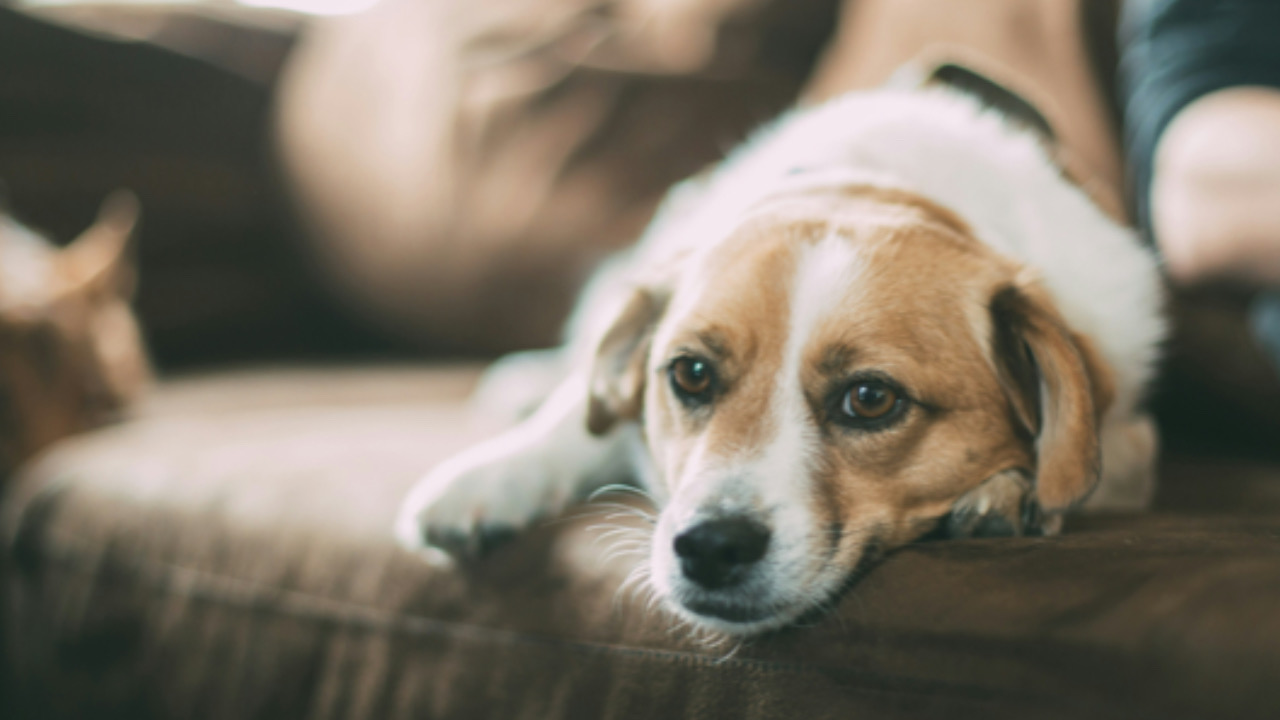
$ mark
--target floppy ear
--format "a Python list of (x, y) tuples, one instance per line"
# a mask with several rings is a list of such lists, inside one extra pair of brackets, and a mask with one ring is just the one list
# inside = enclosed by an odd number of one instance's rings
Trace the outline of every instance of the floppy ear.
[(1061, 512), (1083, 498), (1096, 484), (1100, 469), (1099, 425), (1101, 416), (1111, 402), (1112, 386), (1100, 360), (1086, 342), (1072, 334), (1041, 288), (1034, 286), (1015, 287), (1011, 284), (994, 293), (990, 306), (994, 330), (994, 353), (998, 374), (1018, 421), (1035, 439), (1037, 463), (1034, 489), (1041, 508), (1050, 513)]
[(133, 279), (126, 257), (128, 246), (139, 217), (139, 203), (131, 192), (118, 190), (105, 199), (93, 224), (61, 251), (58, 261), (71, 287), (86, 290), (91, 293), (105, 293), (125, 297), (131, 295)]
[(637, 419), (640, 414), (644, 390), (647, 358), (652, 333), (667, 304), (668, 293), (650, 288), (642, 288), (636, 290), (622, 306), (604, 334), (596, 350), (589, 381), (588, 430), (595, 435), (604, 435), (620, 420)]

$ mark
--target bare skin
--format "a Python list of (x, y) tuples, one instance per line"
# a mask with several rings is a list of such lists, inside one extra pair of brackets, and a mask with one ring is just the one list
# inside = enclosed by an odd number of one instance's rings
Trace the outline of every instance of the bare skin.
[(1210, 93), (1185, 107), (1168, 126), (1157, 148), (1151, 198), (1153, 229), (1171, 277), (1179, 284), (1190, 285), (1224, 281), (1256, 286), (1280, 286), (1280, 90), (1262, 87), (1237, 87)]

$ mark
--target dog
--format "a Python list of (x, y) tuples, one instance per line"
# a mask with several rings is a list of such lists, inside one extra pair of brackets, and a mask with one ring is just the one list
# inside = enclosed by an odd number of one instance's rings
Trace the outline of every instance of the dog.
[[(738, 637), (780, 628), (829, 603), (883, 553), (931, 534), (959, 537), (1056, 533), (1072, 508), (1142, 508), (1153, 495), (1157, 432), (1142, 404), (1165, 331), (1157, 260), (1132, 232), (1106, 215), (1056, 167), (1037, 133), (951, 87), (859, 91), (785, 116), (757, 134), (714, 170), (674, 188), (637, 246), (602, 269), (584, 292), (562, 353), (560, 381), (536, 410), (513, 428), (442, 463), (410, 491), (395, 530), (403, 545), (471, 556), (618, 477), (636, 476), (658, 507), (648, 551), (648, 581), (668, 609), (698, 627)], [(538, 374), (517, 369), (504, 386)]]

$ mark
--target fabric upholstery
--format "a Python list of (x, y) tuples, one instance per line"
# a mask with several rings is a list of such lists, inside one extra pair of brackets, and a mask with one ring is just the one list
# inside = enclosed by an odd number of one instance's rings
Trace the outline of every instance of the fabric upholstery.
[(1179, 460), (1166, 468), (1157, 511), (1143, 515), (1076, 518), (1061, 537), (921, 543), (896, 552), (840, 600), (832, 612), (796, 628), (738, 646), (710, 644), (679, 628), (640, 595), (618, 590), (639, 556), (610, 556), (608, 507), (581, 508), (541, 526), (474, 567), (435, 567), (394, 545), (389, 527), (400, 496), (424, 469), (477, 434), (460, 403), (475, 374), (465, 368), (245, 372), (171, 383), (131, 422), (62, 443), (31, 466), (7, 493), (4, 514), (7, 652), (20, 690), (6, 700), (16, 717), (241, 718), (999, 717), (1262, 718), (1280, 715), (1280, 467)]

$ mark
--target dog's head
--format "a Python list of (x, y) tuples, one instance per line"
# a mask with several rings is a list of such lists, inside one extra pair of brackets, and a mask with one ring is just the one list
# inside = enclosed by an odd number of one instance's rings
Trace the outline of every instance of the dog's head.
[(1019, 528), (1027, 506), (1057, 514), (1084, 496), (1095, 482), (1099, 455), (1096, 425), (1109, 394), (1105, 372), (1086, 343), (1070, 332), (1045, 293), (1020, 267), (983, 246), (956, 215), (908, 192), (858, 187), (803, 192), (773, 199), (748, 214), (725, 242), (685, 263), (669, 284), (639, 289), (601, 340), (592, 381), (589, 429), (602, 434), (620, 420), (640, 421), (650, 452), (649, 484), (662, 506), (651, 546), (651, 583), (673, 609), (700, 624), (731, 633), (755, 632), (783, 625), (829, 600), (880, 552), (917, 539), (966, 509), (994, 478), (1023, 477), (1027, 496), (1011, 504), (982, 500), (977, 510), (1005, 514), (1008, 527)]

